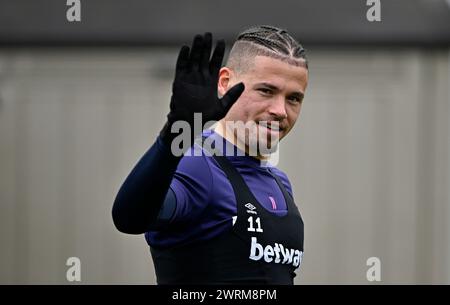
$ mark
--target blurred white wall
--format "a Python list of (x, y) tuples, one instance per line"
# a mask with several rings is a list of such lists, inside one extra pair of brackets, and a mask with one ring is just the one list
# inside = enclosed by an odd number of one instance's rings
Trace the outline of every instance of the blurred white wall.
[[(366, 283), (366, 260), (373, 256), (381, 258), (381, 283), (450, 283), (450, 195), (449, 191), (450, 163), (450, 70), (448, 50), (368, 48), (342, 49), (310, 49), (310, 81), (299, 122), (280, 147), (280, 168), (288, 173), (294, 188), (294, 194), (305, 221), (305, 256), (297, 283)], [(116, 192), (132, 167), (153, 142), (164, 121), (167, 112), (176, 53), (175, 49), (5, 49), (0, 51), (0, 284), (66, 283), (66, 258), (73, 256), (81, 258), (81, 284), (110, 283), (155, 283), (151, 258), (143, 236), (129, 236), (117, 232), (112, 223), (110, 211)]]

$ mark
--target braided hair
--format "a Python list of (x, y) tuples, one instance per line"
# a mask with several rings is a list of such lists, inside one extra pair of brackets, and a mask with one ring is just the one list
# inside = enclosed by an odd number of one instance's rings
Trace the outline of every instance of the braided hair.
[(273, 26), (263, 25), (259, 25), (250, 28), (240, 33), (237, 38), (230, 52), (229, 57), (226, 65), (240, 72), (244, 71), (248, 68), (249, 62), (248, 58), (253, 58), (259, 55), (278, 59), (293, 65), (308, 68), (308, 64), (305, 50), (300, 43), (293, 38), (287, 31)]

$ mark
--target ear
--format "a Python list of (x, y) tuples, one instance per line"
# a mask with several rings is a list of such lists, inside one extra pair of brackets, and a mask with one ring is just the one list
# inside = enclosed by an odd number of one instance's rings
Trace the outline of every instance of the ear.
[(230, 80), (233, 75), (233, 71), (230, 68), (226, 67), (222, 67), (219, 72), (218, 87), (218, 92), (220, 96), (224, 96), (228, 90), (230, 86)]

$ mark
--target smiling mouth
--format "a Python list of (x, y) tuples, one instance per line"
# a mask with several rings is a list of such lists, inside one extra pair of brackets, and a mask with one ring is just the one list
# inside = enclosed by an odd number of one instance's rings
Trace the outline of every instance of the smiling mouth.
[(284, 130), (285, 129), (278, 124), (280, 123), (277, 123), (273, 124), (265, 122), (264, 124), (261, 124), (261, 122), (258, 122), (259, 127), (260, 126), (268, 129), (275, 132), (280, 132)]

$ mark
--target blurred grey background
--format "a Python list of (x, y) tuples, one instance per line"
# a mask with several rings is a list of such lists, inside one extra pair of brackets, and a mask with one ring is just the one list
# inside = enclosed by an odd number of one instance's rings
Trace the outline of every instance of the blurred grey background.
[(0, 284), (66, 284), (67, 258), (75, 256), (81, 259), (81, 284), (155, 284), (152, 260), (143, 236), (124, 235), (115, 230), (111, 217), (111, 208), (116, 192), (135, 163), (152, 144), (164, 121), (168, 108), (174, 66), (179, 46), (190, 43), (193, 34), (209, 31), (231, 43), (238, 32), (253, 24), (271, 24), (287, 28), (307, 48), (310, 64), (310, 82), (297, 126), (281, 145), (279, 167), (287, 173), (293, 185), (295, 198), (305, 221), (305, 256), (296, 284), (366, 284), (367, 259), (375, 256), (381, 260), (381, 284), (450, 284), (450, 0), (381, 0), (381, 22), (370, 22), (365, 18), (368, 7), (365, 0), (331, 1), (155, 1), (133, 0), (123, 1), (81, 0), (81, 22), (68, 22), (66, 1), (0, 0)]

